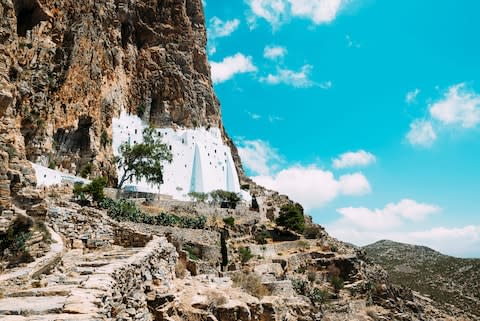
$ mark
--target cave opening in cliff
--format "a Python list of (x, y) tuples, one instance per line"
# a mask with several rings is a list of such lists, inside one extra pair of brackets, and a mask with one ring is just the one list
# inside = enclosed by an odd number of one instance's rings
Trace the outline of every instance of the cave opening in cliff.
[(83, 156), (91, 151), (90, 144), (91, 144), (90, 137), (90, 129), (93, 123), (92, 117), (86, 116), (81, 116), (78, 121), (77, 129), (72, 131), (64, 128), (59, 128), (54, 135), (54, 139), (56, 148), (58, 152), (63, 153), (73, 153), (80, 152)]
[(165, 110), (162, 99), (157, 95), (152, 96), (152, 97), (150, 109), (150, 120), (154, 122), (157, 120), (160, 120), (160, 116), (164, 114)]
[(17, 21), (17, 32), (18, 36), (25, 37), (27, 33), (27, 31), (31, 30), (42, 21), (46, 21), (49, 17), (43, 10), (40, 6), (37, 0), (15, 0), (15, 10)]

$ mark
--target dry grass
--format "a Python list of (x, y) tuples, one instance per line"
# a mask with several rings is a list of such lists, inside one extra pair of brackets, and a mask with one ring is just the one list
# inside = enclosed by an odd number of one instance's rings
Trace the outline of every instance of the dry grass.
[(235, 287), (239, 287), (241, 288), (251, 295), (261, 299), (261, 298), (270, 294), (266, 286), (262, 284), (260, 276), (255, 273), (246, 273), (238, 272), (231, 277)]
[(225, 295), (223, 293), (216, 291), (212, 290), (208, 290), (206, 294), (208, 298), (209, 304), (209, 310), (211, 310), (215, 308), (223, 305), (227, 303), (227, 299)]
[(187, 275), (187, 270), (185, 262), (182, 260), (178, 260), (175, 266), (175, 273), (176, 277), (182, 279), (186, 277)]

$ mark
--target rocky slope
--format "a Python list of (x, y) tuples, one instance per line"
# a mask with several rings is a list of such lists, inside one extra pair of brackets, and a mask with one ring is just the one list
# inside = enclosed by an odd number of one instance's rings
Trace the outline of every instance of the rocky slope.
[(388, 272), (392, 282), (402, 285), (427, 295), (444, 308), (449, 309), (453, 308), (464, 310), (476, 315), (476, 319), (480, 321), (480, 259), (462, 259), (444, 255), (427, 247), (398, 243), (384, 240), (364, 247), (365, 252), (376, 263), (380, 265)]

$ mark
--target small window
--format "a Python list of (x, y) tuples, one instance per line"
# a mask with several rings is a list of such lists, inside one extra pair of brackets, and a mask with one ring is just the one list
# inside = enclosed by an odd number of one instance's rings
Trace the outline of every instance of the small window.
[(139, 133), (138, 132), (138, 129), (135, 129), (135, 134)]

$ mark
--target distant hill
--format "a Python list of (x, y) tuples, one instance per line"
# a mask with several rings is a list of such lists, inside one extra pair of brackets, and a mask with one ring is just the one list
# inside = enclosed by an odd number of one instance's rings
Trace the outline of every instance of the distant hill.
[(399, 243), (385, 240), (363, 247), (368, 256), (376, 263), (382, 266), (389, 274), (392, 282), (402, 285), (429, 296), (446, 309), (451, 305), (480, 317), (480, 259), (464, 259), (447, 256), (427, 247)]

